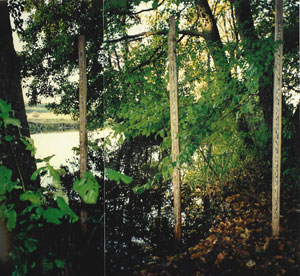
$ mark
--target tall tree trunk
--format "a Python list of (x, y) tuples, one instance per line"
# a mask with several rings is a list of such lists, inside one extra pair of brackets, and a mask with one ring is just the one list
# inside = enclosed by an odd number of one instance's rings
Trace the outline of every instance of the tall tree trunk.
[(217, 26), (216, 21), (214, 17), (210, 8), (207, 0), (195, 0), (196, 8), (198, 16), (202, 23), (202, 30), (203, 36), (208, 46), (210, 46), (210, 53), (213, 59), (215, 66), (219, 69), (223, 71), (224, 70), (224, 66), (227, 62), (226, 56), (219, 50), (223, 48), (223, 46)]
[[(242, 40), (256, 41), (259, 40), (255, 32), (254, 24), (252, 16), (250, 2), (247, 0), (241, 0), (237, 1), (235, 0), (231, 0), (235, 7), (235, 13), (237, 21), (239, 34)], [(259, 103), (262, 109), (265, 123), (269, 131), (273, 130), (272, 129), (272, 123), (273, 111), (272, 107), (273, 97), (273, 82), (272, 84), (273, 76), (273, 71), (272, 64), (270, 64), (270, 68), (265, 71), (269, 72), (267, 77), (265, 73), (259, 82)], [(269, 81), (265, 82), (267, 78)], [(257, 51), (254, 48), (253, 51)]]
[(23, 185), (29, 185), (30, 181), (30, 177), (36, 169), (35, 161), (28, 150), (25, 150), (25, 146), (21, 140), (20, 142), (20, 135), (30, 137), (29, 127), (26, 116), (24, 101), (21, 86), (21, 81), (16, 52), (15, 52), (14, 48), (8, 8), (6, 2), (0, 1), (0, 24), (1, 28), (0, 45), (0, 99), (7, 101), (12, 106), (12, 110), (14, 110), (14, 117), (20, 120), (22, 126), (20, 132), (16, 127), (10, 126), (5, 129), (2, 125), (1, 130), (1, 134), (8, 134), (16, 139), (12, 142), (4, 141), (0, 145), (0, 163), (13, 171), (13, 179), (19, 179)]
[[(265, 123), (267, 127), (270, 132), (272, 131), (272, 125), (273, 111), (272, 107), (273, 99), (273, 68), (271, 63), (269, 67), (265, 72), (264, 75), (259, 82), (259, 103), (262, 109)], [(237, 1), (235, 0), (231, 0), (235, 6), (235, 13), (238, 25), (238, 31), (240, 36), (243, 41), (247, 39), (250, 41), (258, 41), (259, 39), (255, 32), (254, 24), (252, 16), (250, 2), (247, 0), (241, 0)], [(254, 53), (256, 50), (254, 47), (253, 49)]]

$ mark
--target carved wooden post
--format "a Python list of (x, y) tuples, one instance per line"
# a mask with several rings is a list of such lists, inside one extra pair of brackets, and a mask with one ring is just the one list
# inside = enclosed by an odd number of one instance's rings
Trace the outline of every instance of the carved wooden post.
[[(279, 236), (280, 202), (280, 180), (281, 158), (281, 133), (282, 121), (281, 123), (282, 115), (282, 95), (281, 91), (282, 83), (282, 64), (283, 46), (281, 43), (275, 54), (274, 69), (274, 75), (273, 108), (273, 145), (272, 168), (272, 233), (274, 237)], [(275, 41), (283, 41), (283, 0), (276, 0), (275, 30)]]
[[(179, 155), (179, 149), (178, 126), (178, 106), (177, 83), (177, 77), (176, 54), (176, 40), (175, 21), (175, 17), (171, 15), (170, 20), (170, 27), (168, 41), (168, 47), (169, 69), (169, 78), (170, 100), (170, 120), (171, 128), (172, 150), (172, 162), (177, 162)], [(174, 167), (172, 176), (173, 188), (174, 204), (174, 208), (175, 230), (175, 241), (178, 245), (181, 239), (181, 203), (180, 172), (180, 168), (178, 164)]]
[[(87, 114), (87, 87), (86, 66), (86, 62), (85, 39), (85, 35), (80, 35), (78, 39), (78, 43), (79, 65), (79, 105), (80, 127), (80, 131), (79, 129), (80, 135), (80, 178), (87, 170), (87, 118), (86, 120)], [(87, 224), (86, 226), (87, 216), (87, 212), (84, 207), (82, 207), (81, 214), (81, 222), (82, 232), (86, 232)]]

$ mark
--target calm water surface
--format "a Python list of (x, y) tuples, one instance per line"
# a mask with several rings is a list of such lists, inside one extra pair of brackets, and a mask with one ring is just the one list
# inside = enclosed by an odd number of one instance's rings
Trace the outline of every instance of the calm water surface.
[[(50, 164), (57, 168), (63, 165), (67, 165), (67, 160), (70, 159), (72, 160), (76, 153), (71, 149), (74, 147), (79, 147), (79, 130), (73, 130), (71, 131), (56, 132), (31, 134), (31, 137), (34, 141), (35, 146), (37, 150), (35, 157), (42, 159), (48, 156), (55, 154), (55, 156), (51, 159)], [(112, 135), (112, 131), (108, 129), (103, 130), (95, 131), (89, 133), (89, 141), (97, 138), (104, 138)], [(113, 144), (116, 143), (117, 138), (112, 138), (111, 140)]]
[(66, 131), (64, 132), (58, 132), (44, 133), (32, 134), (31, 137), (34, 141), (35, 147), (37, 148), (36, 157), (41, 159), (54, 154), (56, 155), (51, 159), (50, 164), (57, 168), (61, 165), (67, 164), (66, 160), (72, 158), (75, 154), (72, 148), (79, 146), (79, 131)]

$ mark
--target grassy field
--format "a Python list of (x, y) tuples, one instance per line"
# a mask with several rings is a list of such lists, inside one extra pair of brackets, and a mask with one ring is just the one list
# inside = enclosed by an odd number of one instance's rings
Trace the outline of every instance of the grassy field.
[(73, 120), (70, 115), (57, 115), (49, 111), (46, 107), (42, 105), (36, 106), (25, 106), (28, 123), (29, 123), (30, 131), (32, 133), (52, 131), (61, 131), (71, 129), (76, 129), (78, 126), (78, 122)]
[(62, 124), (60, 123), (76, 124), (77, 122), (73, 120), (72, 119), (70, 115), (57, 115), (50, 111), (46, 109), (47, 108), (43, 105), (39, 105), (35, 106), (25, 106), (27, 117), (28, 122), (37, 123), (50, 123), (54, 124), (57, 123)]

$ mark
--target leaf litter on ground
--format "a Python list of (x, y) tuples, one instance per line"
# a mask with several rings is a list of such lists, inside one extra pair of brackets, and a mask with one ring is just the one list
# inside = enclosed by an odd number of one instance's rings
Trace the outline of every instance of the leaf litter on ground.
[(281, 193), (280, 235), (276, 238), (272, 238), (271, 217), (272, 219), (271, 185), (250, 182), (236, 187), (235, 192), (230, 189), (224, 195), (221, 211), (216, 217), (216, 223), (211, 227), (207, 236), (189, 249), (172, 256), (168, 256), (153, 263), (136, 272), (135, 275), (155, 276), (160, 275), (184, 276), (193, 275), (201, 276), (218, 275), (275, 275), (300, 276), (300, 203), (298, 190), (293, 190), (283, 187)]

